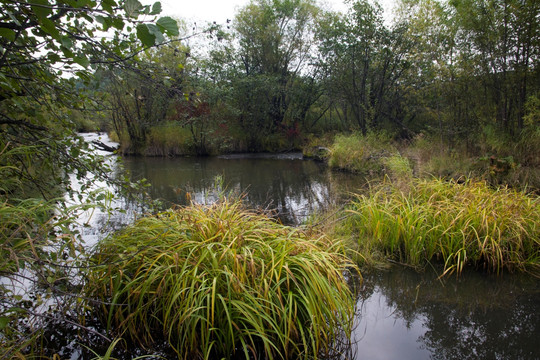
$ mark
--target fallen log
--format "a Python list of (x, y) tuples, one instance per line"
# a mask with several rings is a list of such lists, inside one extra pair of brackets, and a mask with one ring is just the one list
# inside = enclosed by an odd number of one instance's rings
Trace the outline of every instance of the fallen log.
[(91, 142), (97, 149), (109, 152), (113, 152), (113, 153), (119, 149), (119, 146), (115, 146), (115, 147), (107, 145), (102, 142), (98, 140), (92, 140), (92, 142)]

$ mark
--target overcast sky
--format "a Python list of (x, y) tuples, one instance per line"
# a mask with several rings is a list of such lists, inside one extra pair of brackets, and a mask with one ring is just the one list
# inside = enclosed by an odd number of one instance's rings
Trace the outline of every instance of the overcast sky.
[[(249, 3), (249, 0), (161, 0), (163, 10), (161, 15), (167, 15), (184, 19), (203, 22), (210, 21), (215, 21), (220, 24), (225, 23), (227, 19), (232, 19), (237, 10)], [(343, 0), (319, 0), (319, 3), (324, 4), (333, 10), (340, 11), (345, 11), (347, 8)], [(382, 0), (381, 2), (385, 10), (385, 18), (389, 19), (387, 12), (390, 11), (394, 0)], [(145, 0), (141, 3), (148, 4), (155, 2), (150, 0)]]

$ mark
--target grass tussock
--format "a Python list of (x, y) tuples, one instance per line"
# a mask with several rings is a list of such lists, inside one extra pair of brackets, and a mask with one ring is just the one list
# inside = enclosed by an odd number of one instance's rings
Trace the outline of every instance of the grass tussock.
[(445, 274), (459, 273), (468, 265), (485, 268), (489, 271), (499, 273), (506, 269), (511, 271), (518, 270), (540, 273), (540, 198), (506, 188), (492, 189), (486, 183), (468, 180), (463, 182), (434, 180), (414, 180), (407, 192), (395, 185), (383, 184), (369, 195), (360, 195), (353, 201), (349, 211), (352, 216), (342, 224), (341, 232), (354, 233), (358, 241), (359, 251), (364, 254), (376, 254), (418, 267), (422, 267), (433, 261), (443, 262)]
[(330, 149), (330, 155), (328, 161), (329, 166), (333, 168), (341, 169), (357, 173), (380, 173), (384, 172), (384, 160), (397, 152), (391, 143), (390, 138), (383, 133), (381, 134), (370, 133), (365, 136), (356, 133), (349, 135), (337, 135)]
[(124, 337), (143, 346), (164, 340), (172, 346), (180, 359), (210, 358), (273, 358), (282, 359), (315, 358), (321, 353), (330, 351), (329, 345), (344, 333), (349, 333), (355, 303), (342, 272), (351, 266), (342, 245), (319, 234), (309, 233), (275, 223), (264, 216), (243, 209), (241, 203), (224, 200), (211, 206), (193, 205), (142, 219), (130, 227), (101, 242), (93, 259), (96, 265), (88, 275), (87, 295), (104, 301), (95, 312), (114, 335)]

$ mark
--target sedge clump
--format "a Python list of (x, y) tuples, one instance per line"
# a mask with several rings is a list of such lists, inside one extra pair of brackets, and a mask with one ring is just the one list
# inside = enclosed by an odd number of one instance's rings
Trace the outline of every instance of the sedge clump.
[(340, 225), (340, 233), (354, 235), (360, 252), (367, 257), (371, 254), (379, 254), (396, 261), (419, 267), (435, 262), (443, 262), (444, 274), (461, 273), (466, 265), (483, 268), (491, 272), (499, 273), (506, 269), (540, 273), (540, 201), (538, 197), (507, 188), (492, 189), (486, 182), (469, 180), (460, 181), (426, 180), (415, 179), (406, 190), (396, 184), (386, 183), (374, 189), (367, 195), (358, 195), (349, 208), (350, 217)]
[(333, 342), (350, 333), (355, 302), (343, 273), (352, 267), (342, 245), (321, 235), (284, 226), (260, 214), (244, 209), (240, 202), (221, 201), (212, 205), (193, 205), (144, 218), (99, 244), (93, 257), (94, 266), (88, 274), (87, 295), (102, 302), (94, 311), (113, 336), (123, 338), (145, 347), (166, 341), (182, 359), (213, 358), (255, 358), (282, 359), (315, 358), (322, 353), (328, 353)]

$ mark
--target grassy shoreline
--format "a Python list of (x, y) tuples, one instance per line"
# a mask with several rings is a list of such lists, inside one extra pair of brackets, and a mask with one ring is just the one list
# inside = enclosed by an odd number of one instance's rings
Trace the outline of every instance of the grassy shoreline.
[(540, 276), (540, 197), (503, 187), (493, 189), (486, 182), (467, 179), (456, 181), (414, 179), (407, 187), (390, 182), (374, 186), (368, 194), (357, 195), (345, 211), (349, 216), (333, 229), (336, 235), (350, 239), (361, 256), (360, 262), (386, 261), (391, 260), (421, 269), (432, 263), (445, 265), (443, 275), (459, 274), (468, 266), (498, 274), (508, 271), (521, 271)]
[(434, 177), (452, 180), (464, 178), (473, 178), (486, 181), (494, 187), (507, 186), (527, 191), (540, 193), (540, 129), (524, 131), (513, 138), (504, 135), (487, 126), (478, 136), (476, 142), (472, 144), (466, 141), (450, 144), (434, 137), (421, 134), (409, 141), (395, 141), (389, 135), (382, 133), (369, 133), (364, 136), (357, 133), (336, 135), (333, 141), (328, 145), (327, 141), (321, 141), (330, 149), (325, 159), (331, 168), (355, 173), (387, 175), (393, 179), (414, 176), (420, 178), (430, 178)]

